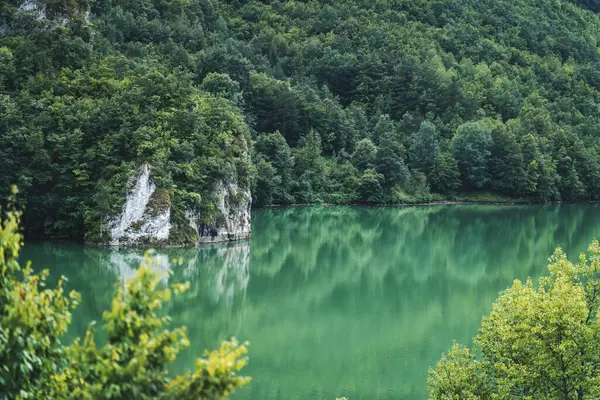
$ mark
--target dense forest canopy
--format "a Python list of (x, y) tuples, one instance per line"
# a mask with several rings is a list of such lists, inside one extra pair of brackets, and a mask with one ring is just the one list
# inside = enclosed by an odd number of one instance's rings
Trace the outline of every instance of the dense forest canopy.
[(81, 237), (122, 206), (125, 182), (143, 161), (151, 164), (161, 187), (168, 188), (174, 202), (188, 203), (210, 195), (210, 183), (233, 174), (252, 182), (255, 205), (319, 202), (412, 202), (454, 197), (455, 193), (485, 191), (536, 202), (595, 200), (600, 198), (600, 145), (596, 137), (600, 127), (600, 33), (599, 2), (592, 0), (410, 0), (350, 1), (98, 0), (91, 2), (67, 0), (10, 0), (0, 4), (0, 191), (7, 192), (10, 184), (18, 184), (27, 207), (26, 222), (31, 232), (55, 236)]

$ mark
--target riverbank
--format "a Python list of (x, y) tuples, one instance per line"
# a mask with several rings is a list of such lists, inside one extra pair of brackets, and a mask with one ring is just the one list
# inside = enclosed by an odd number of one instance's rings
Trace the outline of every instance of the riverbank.
[[(309, 207), (349, 206), (358, 207), (414, 207), (460, 205), (487, 205), (494, 206), (541, 205), (580, 204), (600, 203), (600, 201), (594, 200), (574, 202), (562, 201), (546, 203), (540, 203), (534, 202), (521, 198), (513, 198), (492, 193), (486, 192), (478, 193), (464, 193), (458, 194), (452, 198), (444, 198), (438, 195), (434, 195), (432, 200), (428, 201), (400, 202), (379, 203), (349, 202), (332, 203), (324, 202), (307, 203), (275, 204), (257, 207), (253, 207), (254, 210), (278, 208)], [(186, 244), (160, 243), (123, 246), (109, 246), (105, 244), (90, 241), (86, 241), (82, 238), (78, 238), (40, 237), (25, 231), (28, 241), (35, 241), (39, 242), (46, 241), (84, 244), (91, 247), (104, 248), (136, 249), (152, 247), (153, 248), (182, 248), (209, 247), (212, 245), (227, 245), (231, 243), (247, 241), (250, 237), (239, 240), (224, 240), (212, 243), (198, 243), (194, 245)]]
[[(536, 203), (520, 198), (513, 198), (506, 196), (485, 192), (479, 193), (463, 193), (449, 198), (439, 195), (431, 195), (432, 200), (423, 201), (419, 200), (413, 201), (384, 202), (380, 203), (356, 202), (332, 203), (325, 202), (315, 203), (274, 204), (256, 208), (300, 207), (315, 206), (319, 205), (326, 206), (361, 206), (384, 207), (421, 206), (448, 205), (522, 205), (549, 204), (547, 203)], [(564, 202), (551, 203), (554, 204), (560, 204)]]
[(256, 207), (256, 209), (292, 207), (333, 206), (357, 206), (380, 207), (408, 207), (431, 206), (456, 205), (495, 205), (499, 206), (526, 205), (549, 205), (572, 204), (582, 204), (599, 203), (599, 200), (577, 201), (559, 201), (542, 203), (530, 201), (522, 198), (512, 198), (500, 195), (489, 193), (472, 193), (470, 194), (459, 194), (449, 199), (445, 198), (428, 201), (402, 202), (378, 203), (355, 202), (337, 203), (329, 203), (325, 202), (317, 203), (274, 204), (261, 207)]

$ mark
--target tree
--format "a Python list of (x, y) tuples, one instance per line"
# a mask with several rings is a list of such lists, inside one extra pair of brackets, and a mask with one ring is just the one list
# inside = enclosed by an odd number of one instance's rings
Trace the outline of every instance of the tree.
[(438, 134), (435, 125), (429, 121), (423, 121), (418, 132), (413, 137), (409, 150), (410, 168), (419, 170), (428, 175), (434, 164), (438, 153)]
[(242, 108), (244, 104), (242, 94), (239, 83), (231, 79), (227, 74), (211, 72), (203, 79), (200, 88), (216, 96), (220, 96), (228, 99), (237, 105)]
[(542, 154), (537, 165), (539, 172), (539, 178), (538, 193), (539, 199), (545, 202), (550, 201), (555, 201), (561, 198), (560, 187), (559, 189), (560, 177), (557, 171), (557, 164), (550, 154)]
[(474, 122), (468, 122), (459, 126), (458, 130), (452, 141), (452, 145), (454, 156), (458, 162), (463, 182), (470, 186), (477, 188), (482, 188), (488, 183), (489, 179), (488, 161), (491, 154), (490, 149), (492, 145), (491, 129), (486, 121), (481, 120)]
[(351, 159), (352, 160), (352, 164), (362, 172), (369, 168), (373, 168), (374, 166), (377, 150), (377, 148), (370, 139), (364, 138), (357, 143), (356, 147)]
[(528, 133), (534, 133), (542, 137), (551, 134), (555, 128), (550, 112), (548, 109), (548, 101), (539, 94), (539, 92), (535, 92), (526, 98), (521, 110), (519, 119), (523, 130)]
[(382, 114), (377, 117), (374, 125), (371, 131), (370, 136), (373, 142), (379, 147), (381, 138), (386, 137), (393, 137), (398, 140), (396, 124), (393, 121), (388, 114)]
[[(584, 399), (600, 397), (600, 382), (596, 374), (600, 366), (600, 322), (598, 315), (600, 307), (600, 243), (594, 240), (588, 249), (588, 255), (582, 254), (577, 263), (569, 262), (566, 255), (558, 248), (550, 259), (549, 276), (541, 278), (536, 286), (530, 278), (525, 282), (517, 281), (496, 300), (489, 315), (483, 319), (481, 328), (475, 339), (476, 352), (454, 344), (451, 351), (441, 359), (429, 375), (429, 399), (509, 399), (518, 398), (541, 399)], [(481, 360), (474, 357), (477, 351), (481, 353)]]
[(541, 155), (539, 151), (539, 147), (535, 138), (531, 133), (522, 137), (520, 145), (524, 160), (524, 164), (526, 167), (526, 193), (534, 193), (538, 191), (539, 175), (539, 160), (541, 159)]
[[(83, 342), (76, 341), (66, 352), (68, 363), (61, 373), (52, 376), (54, 383), (51, 394), (53, 398), (82, 399), (170, 399), (174, 398), (189, 399), (208, 399), (227, 398), (235, 389), (249, 383), (249, 378), (235, 375), (245, 364), (246, 344), (240, 344), (234, 339), (229, 342), (223, 342), (220, 349), (206, 353), (206, 358), (196, 360), (194, 371), (171, 378), (167, 374), (166, 366), (175, 360), (179, 351), (190, 345), (183, 327), (172, 330), (164, 329), (170, 319), (158, 316), (160, 307), (171, 295), (171, 289), (160, 287), (160, 275), (152, 270), (152, 260), (146, 257), (133, 279), (128, 281), (124, 287), (120, 284), (112, 303), (112, 309), (104, 314), (105, 325), (104, 330), (108, 336), (107, 344), (97, 348), (92, 329), (88, 329)], [(185, 291), (190, 285), (179, 284), (172, 287), (175, 294)]]
[(491, 153), (489, 161), (489, 169), (492, 182), (492, 187), (496, 190), (509, 194), (521, 195), (527, 191), (527, 179), (523, 154), (519, 145), (513, 133), (507, 130), (503, 124), (492, 130), (492, 142)]
[[(293, 198), (290, 193), (293, 179), (293, 174), (294, 162), (290, 148), (281, 134), (278, 131), (273, 133), (262, 133), (258, 136), (254, 145), (255, 153), (271, 164), (275, 171), (275, 178), (279, 182), (273, 185), (273, 202), (279, 204), (284, 204), (293, 202)], [(260, 190), (261, 183), (257, 183), (256, 190)], [(258, 165), (256, 169), (260, 169)]]
[(4, 90), (6, 86), (10, 86), (14, 77), (15, 72), (13, 62), (13, 55), (9, 48), (4, 47), (0, 47), (0, 90)]
[(441, 359), (437, 364), (435, 369), (430, 369), (428, 380), (429, 399), (434, 400), (451, 400), (455, 399), (474, 400), (481, 400), (491, 398), (491, 391), (486, 384), (486, 378), (481, 369), (481, 363), (477, 361), (475, 355), (467, 348), (455, 343), (447, 354), (443, 354)]
[(384, 179), (384, 176), (376, 171), (375, 169), (368, 169), (364, 171), (359, 183), (359, 196), (362, 201), (369, 202), (380, 202), (382, 199), (382, 188), (381, 183)]
[(587, 8), (597, 13), (600, 12), (600, 1), (596, 0), (570, 0), (572, 1), (577, 4), (578, 4), (582, 7)]
[(396, 185), (402, 185), (409, 177), (409, 171), (405, 163), (403, 155), (405, 153), (403, 145), (398, 141), (389, 132), (380, 137), (375, 161), (376, 165), (375, 170), (384, 176), (383, 189), (390, 190)]
[(253, 198), (253, 204), (260, 206), (271, 205), (274, 201), (274, 195), (281, 185), (281, 176), (277, 175), (277, 172), (270, 162), (266, 161), (263, 157), (259, 157), (254, 162), (256, 170), (256, 178), (253, 190), (254, 195)]
[(592, 149), (584, 145), (580, 139), (574, 142), (573, 151), (573, 161), (577, 170), (577, 173), (585, 187), (588, 193), (592, 199), (597, 199), (600, 192), (599, 190), (600, 176), (600, 164), (598, 156)]
[(431, 169), (429, 180), (433, 189), (439, 193), (450, 194), (454, 193), (459, 186), (460, 188), (460, 175), (457, 162), (450, 151), (442, 150), (438, 154), (435, 160), (432, 170)]
[(83, 341), (77, 340), (70, 346), (62, 345), (60, 338), (66, 331), (71, 319), (70, 311), (78, 304), (80, 296), (73, 291), (65, 298), (62, 278), (55, 289), (44, 288), (48, 270), (36, 276), (28, 263), (23, 269), (17, 261), (23, 238), (19, 232), (20, 213), (12, 209), (0, 223), (0, 399), (26, 399), (30, 398), (59, 399), (216, 399), (227, 398), (235, 389), (248, 383), (250, 379), (236, 374), (245, 364), (246, 344), (240, 344), (235, 340), (224, 342), (219, 350), (206, 353), (206, 358), (197, 359), (195, 371), (176, 377), (168, 377), (165, 366), (175, 360), (178, 352), (189, 345), (184, 327), (167, 330), (168, 316), (160, 316), (161, 305), (170, 298), (172, 291), (177, 294), (186, 290), (189, 285), (177, 283), (172, 289), (160, 287), (160, 276), (153, 271), (151, 258), (146, 258), (133, 279), (128, 280), (125, 286), (119, 285), (110, 310), (104, 316), (107, 341), (102, 348), (95, 344), (93, 331), (90, 327)]
[(327, 170), (327, 182), (328, 192), (324, 200), (329, 203), (349, 203), (357, 200), (357, 191), (361, 175), (357, 169), (349, 162), (345, 162), (340, 164), (329, 162)]
[(531, 133), (521, 138), (521, 146), (526, 167), (527, 191), (535, 196), (540, 201), (544, 202), (556, 200), (560, 198), (560, 193), (558, 185), (560, 178), (557, 172), (556, 164), (551, 155), (543, 152), (542, 149), (544, 144), (541, 139), (537, 139)]
[(556, 158), (557, 160), (557, 172), (560, 177), (560, 192), (563, 198), (570, 200), (578, 200), (584, 197), (586, 193), (584, 185), (580, 180), (574, 164), (573, 160), (569, 155), (565, 147), (563, 145), (558, 151)]
[(295, 192), (296, 199), (305, 202), (310, 203), (322, 201), (321, 195), (325, 186), (325, 160), (322, 155), (321, 140), (319, 133), (312, 129), (309, 133), (300, 139), (299, 146), (294, 152), (295, 167), (295, 173), (297, 177)]
[(296, 96), (289, 82), (280, 81), (261, 73), (256, 73), (251, 76), (251, 88), (246, 99), (250, 109), (258, 117), (258, 124), (257, 128), (259, 132), (271, 132), (280, 131), (289, 142), (295, 145), (300, 138), (299, 121), (298, 119), (299, 113)]
[[(44, 289), (48, 271), (43, 271), (38, 275), (34, 275), (29, 262), (23, 269), (17, 261), (23, 238), (19, 232), (20, 213), (10, 210), (4, 219), (0, 219), (0, 398), (5, 399), (32, 398), (47, 398), (52, 376), (56, 373), (56, 368), (64, 365), (66, 360), (65, 349), (61, 344), (60, 338), (66, 332), (71, 318), (70, 310), (79, 304), (79, 295), (72, 291), (67, 298), (63, 294), (63, 278), (54, 289)], [(17, 195), (15, 189), (12, 196)], [(22, 279), (17, 279), (22, 273)]]

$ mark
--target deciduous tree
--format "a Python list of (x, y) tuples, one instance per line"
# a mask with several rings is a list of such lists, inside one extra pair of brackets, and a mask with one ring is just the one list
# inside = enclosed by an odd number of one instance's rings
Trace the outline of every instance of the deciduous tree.
[(429, 399), (512, 399), (517, 398), (542, 399), (590, 399), (600, 396), (600, 383), (597, 372), (600, 367), (600, 321), (598, 317), (600, 309), (600, 244), (594, 240), (588, 250), (588, 254), (581, 254), (576, 264), (568, 261), (567, 256), (558, 248), (552, 257), (548, 268), (549, 276), (540, 278), (538, 285), (529, 279), (525, 282), (517, 281), (498, 297), (490, 314), (483, 319), (481, 328), (475, 339), (476, 353), (456, 344), (429, 373)]

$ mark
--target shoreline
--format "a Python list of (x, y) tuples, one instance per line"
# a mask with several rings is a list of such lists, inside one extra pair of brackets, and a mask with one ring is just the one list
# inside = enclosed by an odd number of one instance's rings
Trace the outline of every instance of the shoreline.
[(433, 206), (456, 205), (462, 205), (466, 206), (473, 205), (511, 206), (547, 206), (556, 205), (579, 204), (593, 204), (600, 203), (600, 200), (578, 201), (562, 201), (541, 203), (516, 200), (503, 202), (501, 201), (479, 201), (457, 200), (438, 200), (438, 201), (406, 203), (363, 203), (359, 202), (341, 203), (304, 203), (282, 204), (275, 204), (252, 208), (258, 210), (264, 209), (281, 208), (306, 207), (324, 206), (322, 207), (344, 206), (353, 207), (351, 206), (370, 207), (387, 207), (391, 208), (414, 207)]
[[(299, 207), (361, 207), (384, 208), (425, 207), (430, 206), (449, 206), (453, 205), (460, 206), (480, 205), (499, 206), (541, 206), (564, 205), (591, 204), (599, 204), (600, 200), (576, 201), (563, 201), (540, 203), (530, 202), (520, 199), (516, 199), (512, 201), (439, 200), (426, 202), (406, 203), (363, 203), (359, 202), (339, 203), (304, 203), (282, 204), (274, 204), (258, 207), (253, 207), (252, 211), (258, 210), (281, 209)], [(90, 248), (97, 248), (121, 250), (162, 249), (188, 249), (226, 246), (238, 243), (250, 242), (252, 234), (247, 237), (235, 240), (222, 240), (211, 242), (198, 243), (190, 245), (172, 244), (160, 244), (156, 243), (147, 246), (139, 245), (116, 246), (112, 245), (100, 244), (83, 240), (64, 238), (47, 238), (33, 237), (28, 239), (28, 241), (38, 242), (61, 243), (75, 243), (83, 245)]]

